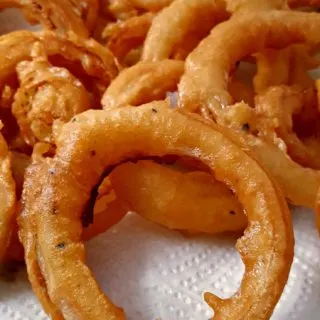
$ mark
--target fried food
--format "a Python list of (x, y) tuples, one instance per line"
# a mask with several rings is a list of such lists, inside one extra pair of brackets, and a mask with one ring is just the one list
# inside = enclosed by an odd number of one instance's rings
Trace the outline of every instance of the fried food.
[(31, 173), (26, 181), (23, 202), (24, 216), (36, 221), (34, 230), (26, 228), (24, 234), (36, 234), (36, 245), (33, 255), (39, 259), (37, 263), (45, 280), (50, 299), (67, 319), (76, 316), (88, 319), (124, 319), (124, 312), (113, 305), (104, 295), (84, 262), (85, 250), (80, 238), (82, 212), (91, 204), (90, 195), (96, 195), (97, 187), (108, 172), (107, 168), (126, 159), (138, 156), (162, 156), (166, 154), (175, 154), (195, 157), (200, 160), (214, 172), (218, 180), (227, 184), (235, 191), (248, 216), (249, 223), (244, 235), (236, 244), (246, 266), (246, 270), (239, 293), (227, 300), (222, 300), (206, 293), (205, 299), (215, 310), (217, 319), (236, 318), (240, 315), (249, 319), (265, 319), (270, 316), (282, 292), (288, 276), (293, 256), (293, 235), (290, 214), (283, 196), (276, 186), (258, 164), (224, 135), (224, 129), (204, 123), (201, 119), (170, 110), (166, 103), (154, 103), (138, 108), (121, 108), (110, 111), (88, 111), (79, 115), (63, 127), (57, 140), (57, 152), (54, 158), (39, 168), (45, 185), (37, 184), (37, 188), (31, 187), (33, 179), (39, 179)]
[(92, 39), (88, 39), (80, 38), (74, 34), (69, 34), (66, 37), (60, 36), (52, 32), (43, 32), (33, 33), (29, 31), (17, 31), (0, 37), (0, 90), (10, 76), (15, 74), (17, 64), (22, 61), (31, 59), (31, 55), (35, 42), (40, 42), (44, 47), (45, 52), (49, 60), (59, 62), (57, 66), (68, 67), (67, 69), (72, 72), (76, 70), (79, 74), (79, 69), (83, 69), (86, 76), (90, 81), (98, 86), (102, 92), (106, 89), (110, 82), (118, 73), (118, 66), (111, 52)]
[(54, 143), (52, 133), (52, 128), (56, 121), (63, 122), (69, 121), (73, 116), (90, 108), (90, 96), (80, 81), (71, 74), (67, 69), (52, 66), (48, 60), (41, 43), (37, 43), (34, 48), (32, 55), (34, 57), (32, 61), (23, 61), (17, 64), (17, 70), (20, 86), (15, 95), (12, 107), (12, 111), (18, 122), (22, 136), (29, 145), (33, 145), (38, 142)]
[(1, 203), (0, 210), (0, 262), (3, 262), (7, 249), (9, 245), (11, 235), (14, 227), (16, 215), (16, 195), (15, 184), (14, 180), (12, 176), (11, 157), (8, 147), (2, 135), (0, 135), (0, 205)]
[(182, 173), (155, 163), (151, 161), (140, 161), (137, 163), (126, 163), (119, 166), (111, 173), (110, 178), (111, 183), (117, 198), (124, 204), (129, 211), (133, 211), (146, 218), (172, 229), (187, 231), (193, 233), (202, 233), (215, 234), (230, 231), (243, 231), (247, 224), (247, 219), (240, 204), (230, 189), (227, 188), (224, 184), (217, 181), (210, 174), (203, 172), (199, 172)]
[(291, 44), (304, 41), (311, 44), (316, 44), (320, 42), (320, 34), (314, 31), (320, 26), (320, 16), (316, 13), (310, 13), (289, 11), (273, 10), (268, 11), (250, 12), (244, 15), (236, 15), (227, 21), (220, 24), (213, 29), (208, 37), (204, 39), (194, 51), (186, 58), (185, 72), (181, 79), (179, 86), (179, 106), (187, 110), (197, 112), (201, 109), (201, 111), (204, 115), (209, 114), (212, 118), (217, 118), (221, 108), (232, 104), (233, 100), (228, 91), (229, 73), (234, 69), (237, 62), (249, 55), (260, 51), (267, 48), (283, 48)]
[(266, 0), (261, 2), (260, 0), (226, 0), (227, 6), (227, 10), (234, 14), (235, 13), (239, 14), (244, 12), (245, 13), (249, 11), (257, 11), (275, 9), (282, 9), (286, 8), (287, 2), (286, 0)]
[(31, 158), (27, 155), (23, 153), (15, 151), (12, 151), (11, 154), (12, 169), (12, 173), (16, 186), (16, 194), (18, 199), (19, 199), (22, 193), (23, 186), (24, 180), (24, 176), (26, 168), (31, 164)]
[(115, 80), (111, 84), (106, 91), (102, 99), (102, 104), (104, 109), (111, 109), (128, 105), (137, 106), (155, 100), (160, 100), (165, 98), (167, 92), (176, 90), (177, 84), (184, 70), (184, 63), (181, 61), (167, 60), (163, 60), (158, 62), (140, 62), (130, 68), (123, 70)]
[[(92, 27), (92, 21), (94, 17), (96, 17), (98, 10), (98, 0), (83, 0), (79, 1), (65, 0), (5, 0), (0, 2), (0, 10), (9, 7), (17, 7), (22, 9), (27, 19), (32, 23), (41, 23), (43, 27), (49, 30), (56, 30), (59, 32), (65, 33), (71, 31), (80, 36), (86, 38), (90, 35), (87, 27)], [(88, 21), (83, 21), (82, 17), (86, 17)]]
[(305, 167), (316, 169), (320, 169), (320, 162), (318, 148), (311, 148), (303, 143), (293, 129), (293, 115), (298, 114), (303, 112), (303, 91), (300, 89), (292, 87), (281, 86), (277, 87), (271, 87), (263, 94), (256, 97), (256, 105), (257, 113), (265, 117), (273, 125), (269, 130), (274, 131), (278, 137), (284, 141), (286, 145), (288, 154), (290, 155), (292, 159)]
[[(268, 132), (268, 126), (266, 132), (262, 132), (262, 137), (257, 136), (257, 131), (265, 130), (259, 124), (255, 110), (244, 103), (239, 103), (225, 108), (219, 119), (218, 123), (224, 127), (228, 127), (232, 130), (225, 130), (225, 134), (243, 149), (250, 153), (269, 174), (280, 186), (289, 202), (295, 205), (299, 205), (313, 208), (315, 202), (317, 191), (320, 185), (320, 174), (318, 171), (303, 167), (295, 162), (287, 155), (284, 142), (271, 132), (270, 136), (266, 136)], [(265, 119), (263, 119), (263, 124), (265, 125)], [(303, 185), (300, 181), (304, 181)]]
[(109, 12), (114, 19), (114, 20), (118, 20), (123, 21), (131, 18), (138, 15), (141, 12), (149, 11), (156, 12), (162, 9), (171, 3), (174, 0), (109, 0), (106, 5), (105, 12)]
[(312, 57), (312, 52), (310, 46), (298, 44), (300, 45), (293, 45), (281, 50), (267, 49), (257, 54), (256, 53), (257, 69), (257, 73), (254, 78), (254, 82), (255, 92), (262, 93), (272, 86), (285, 85), (299, 85), (305, 88), (310, 88), (314, 86), (313, 80), (308, 73), (308, 71), (317, 67), (318, 63), (315, 58)]
[(142, 45), (144, 41), (148, 31), (151, 25), (154, 15), (154, 14), (149, 12), (142, 15), (132, 17), (124, 21), (117, 22), (110, 24), (106, 26), (102, 33), (102, 38), (107, 40), (107, 45), (110, 50), (123, 66), (126, 56), (130, 53), (130, 51)]
[(149, 11), (156, 12), (164, 8), (169, 5), (170, 5), (173, 0), (130, 0), (130, 1), (136, 8), (141, 9), (147, 10)]
[(115, 20), (123, 21), (138, 15), (138, 11), (130, 0), (111, 0), (106, 3), (106, 7), (105, 11), (110, 13)]
[(228, 17), (225, 8), (225, 2), (220, 0), (215, 1), (207, 0), (174, 0), (171, 5), (164, 9), (154, 18), (147, 36), (143, 49), (142, 60), (147, 61), (157, 61), (172, 58), (174, 53), (181, 44), (190, 42), (189, 36), (192, 36), (192, 42), (193, 47), (188, 47), (190, 53), (203, 37), (205, 37), (214, 26)]

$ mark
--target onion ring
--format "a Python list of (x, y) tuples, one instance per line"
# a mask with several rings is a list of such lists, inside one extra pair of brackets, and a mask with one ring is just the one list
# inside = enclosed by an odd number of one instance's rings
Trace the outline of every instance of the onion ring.
[[(39, 194), (26, 180), (23, 215), (34, 215), (36, 222), (37, 254), (42, 274), (45, 279), (50, 298), (63, 314), (66, 319), (71, 319), (76, 316), (88, 319), (124, 319), (123, 312), (112, 304), (102, 293), (84, 262), (84, 247), (80, 240), (81, 228), (81, 213), (88, 203), (90, 195), (103, 174), (105, 168), (132, 157), (141, 156), (162, 156), (166, 154), (174, 154), (197, 157), (214, 171), (218, 179), (226, 183), (235, 190), (248, 215), (249, 224), (244, 236), (238, 242), (238, 248), (246, 265), (246, 271), (239, 293), (227, 300), (221, 300), (206, 293), (206, 299), (216, 310), (216, 319), (231, 319), (246, 315), (247, 319), (266, 319), (270, 316), (287, 280), (293, 256), (293, 235), (290, 214), (284, 198), (275, 185), (257, 163), (222, 134), (224, 129), (205, 124), (202, 120), (185, 115), (170, 109), (163, 103), (153, 103), (139, 108), (120, 108), (109, 112), (103, 111), (88, 111), (77, 116), (69, 123), (63, 127), (57, 140), (57, 153), (50, 163), (43, 178), (45, 184)], [(86, 168), (85, 172), (78, 168)]]
[[(217, 117), (219, 112), (223, 106), (231, 105), (233, 101), (227, 89), (228, 85), (229, 73), (235, 67), (236, 62), (251, 54), (258, 52), (266, 48), (282, 48), (288, 45), (304, 41), (312, 44), (316, 44), (320, 42), (320, 34), (316, 32), (320, 25), (320, 16), (316, 13), (308, 13), (302, 12), (269, 10), (271, 11), (248, 12), (246, 15), (236, 15), (229, 20), (220, 24), (212, 30), (211, 34), (205, 39), (200, 44), (187, 58), (185, 68), (185, 73), (182, 77), (179, 86), (179, 106), (190, 111), (198, 111), (201, 107), (204, 112), (211, 113), (213, 117)], [(237, 33), (237, 37), (229, 36)]]
[(42, 32), (34, 33), (27, 31), (17, 31), (0, 37), (0, 89), (9, 77), (15, 73), (15, 69), (17, 64), (22, 61), (31, 59), (31, 53), (35, 42), (41, 42), (49, 59), (55, 56), (61, 56), (70, 63), (79, 62), (88, 76), (92, 77), (91, 81), (96, 83), (101, 86), (103, 91), (106, 89), (110, 82), (118, 73), (118, 68), (115, 59), (110, 51), (92, 39), (85, 39), (77, 37), (75, 34), (70, 34), (66, 37), (59, 36), (52, 32)]
[(182, 43), (189, 41), (189, 36), (193, 34), (197, 36), (197, 41), (193, 41), (195, 46), (203, 37), (205, 37), (214, 26), (227, 18), (224, 1), (218, 0), (174, 0), (170, 6), (164, 9), (154, 18), (147, 36), (143, 49), (142, 60), (147, 61), (156, 61), (171, 58), (176, 48)]
[(217, 181), (209, 174), (204, 172), (198, 171), (186, 173), (182, 173), (147, 160), (146, 160), (135, 163), (126, 163), (119, 166), (110, 174), (110, 180), (116, 196), (129, 211), (134, 211), (143, 217), (172, 229), (187, 231), (191, 233), (202, 233), (215, 234), (230, 231), (243, 231), (247, 224), (247, 219), (244, 214), (241, 206), (236, 198), (225, 185)]
[(20, 62), (17, 66), (17, 70), (20, 86), (15, 95), (12, 107), (12, 112), (16, 119), (19, 125), (21, 134), (29, 145), (33, 145), (37, 142), (53, 143), (52, 130), (55, 121), (63, 122), (67, 122), (75, 115), (90, 108), (90, 96), (80, 81), (71, 74), (67, 69), (63, 68), (53, 67), (47, 59), (41, 43), (36, 43), (32, 55), (34, 57), (32, 61), (26, 61)]
[(14, 180), (12, 176), (11, 159), (11, 155), (8, 149), (8, 147), (2, 135), (0, 133), (0, 200), (1, 205), (0, 210), (0, 262), (2, 262), (6, 254), (6, 251), (8, 247), (10, 242), (11, 234), (13, 231), (16, 215), (16, 195), (15, 184)]
[(156, 62), (140, 62), (130, 68), (123, 70), (115, 80), (111, 84), (106, 91), (102, 99), (102, 104), (104, 109), (111, 109), (128, 105), (138, 106), (144, 103), (165, 98), (167, 91), (173, 91), (177, 88), (177, 84), (184, 70), (184, 64), (182, 61), (166, 60)]
[(0, 2), (0, 10), (9, 7), (16, 7), (21, 8), (30, 22), (40, 22), (47, 30), (58, 30), (59, 32), (66, 33), (70, 30), (81, 37), (88, 38), (89, 33), (83, 20), (82, 19), (83, 13), (78, 11), (82, 7), (89, 8), (90, 13), (88, 15), (90, 18), (88, 26), (91, 26), (92, 17), (91, 11), (97, 12), (97, 2), (96, 0), (90, 1), (90, 8), (88, 1), (84, 0), (78, 1), (78, 5), (76, 7), (71, 1), (67, 0), (5, 0)]

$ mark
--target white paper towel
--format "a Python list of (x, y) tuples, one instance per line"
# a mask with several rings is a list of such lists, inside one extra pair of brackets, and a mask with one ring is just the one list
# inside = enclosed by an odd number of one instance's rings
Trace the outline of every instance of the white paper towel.
[[(233, 294), (239, 286), (244, 269), (239, 256), (234, 247), (235, 239), (220, 237), (200, 237), (192, 238), (186, 237), (177, 232), (173, 232), (151, 223), (134, 214), (130, 214), (116, 226), (104, 234), (90, 241), (87, 245), (88, 261), (104, 291), (118, 305), (124, 308), (129, 319), (136, 320), (199, 320), (207, 319), (213, 314), (203, 301), (202, 293), (207, 290), (218, 294), (222, 297), (227, 297)], [(297, 319), (320, 320), (320, 242), (316, 231), (312, 211), (296, 207), (293, 214), (294, 219), (296, 243), (294, 261), (287, 286), (271, 320), (292, 320)], [(47, 318), (32, 292), (25, 273), (21, 271), (14, 282), (0, 282), (0, 320), (43, 320)], [(20, 14), (13, 10), (5, 10), (0, 16), (0, 33), (25, 27)]]

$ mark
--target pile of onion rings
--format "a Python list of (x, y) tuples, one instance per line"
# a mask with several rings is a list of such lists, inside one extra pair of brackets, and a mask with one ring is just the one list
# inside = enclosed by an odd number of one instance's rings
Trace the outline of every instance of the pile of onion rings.
[(40, 24), (44, 30), (37, 32), (22, 30), (0, 36), (0, 117), (2, 128), (0, 147), (1, 208), (0, 213), (0, 264), (24, 260), (32, 287), (47, 314), (53, 319), (125, 319), (125, 311), (115, 305), (104, 295), (85, 262), (84, 241), (106, 231), (132, 211), (153, 222), (194, 236), (200, 234), (242, 233), (237, 242), (237, 248), (245, 265), (245, 273), (239, 290), (230, 299), (221, 299), (210, 293), (205, 293), (205, 300), (214, 310), (214, 319), (269, 319), (284, 289), (293, 259), (294, 238), (291, 217), (287, 203), (314, 208), (316, 212), (316, 226), (320, 233), (320, 81), (312, 78), (312, 71), (320, 66), (317, 54), (319, 46), (320, 2), (316, 0), (270, 0), (262, 2), (255, 0), (126, 0), (36, 1), (0, 0), (0, 10), (12, 7), (21, 9), (30, 24)]

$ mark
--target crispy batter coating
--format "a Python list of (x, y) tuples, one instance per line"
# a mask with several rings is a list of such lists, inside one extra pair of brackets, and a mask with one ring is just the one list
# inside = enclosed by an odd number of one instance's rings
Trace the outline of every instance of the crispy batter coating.
[[(246, 266), (246, 271), (239, 292), (230, 299), (222, 300), (207, 293), (205, 299), (215, 310), (217, 320), (241, 316), (250, 319), (266, 319), (270, 317), (286, 283), (293, 256), (293, 235), (290, 214), (282, 194), (258, 163), (225, 136), (224, 129), (206, 123), (197, 117), (192, 117), (169, 109), (165, 103), (154, 103), (138, 108), (121, 108), (110, 111), (88, 111), (75, 117), (73, 121), (64, 126), (57, 140), (57, 154), (43, 169), (45, 184), (36, 189), (31, 187), (31, 182), (36, 176), (30, 175), (24, 191), (23, 215), (27, 221), (29, 216), (36, 220), (35, 229), (25, 229), (26, 234), (36, 232), (36, 247), (33, 255), (38, 257), (38, 267), (46, 281), (49, 296), (52, 301), (67, 318), (78, 316), (88, 319), (125, 319), (122, 310), (114, 306), (101, 291), (88, 267), (84, 263), (85, 253), (83, 244), (80, 239), (82, 229), (80, 220), (83, 211), (88, 205), (90, 194), (96, 194), (97, 187), (106, 168), (126, 159), (138, 156), (162, 156), (166, 154), (175, 154), (196, 157), (213, 170), (218, 180), (228, 184), (236, 193), (248, 216), (249, 223), (244, 235), (238, 242), (237, 247)], [(91, 150), (95, 151), (94, 158)]]
[(203, 113), (211, 114), (211, 117), (218, 118), (219, 111), (225, 106), (232, 104), (233, 100), (228, 91), (229, 74), (234, 69), (237, 62), (249, 55), (260, 51), (266, 48), (282, 48), (295, 43), (305, 41), (311, 44), (316, 44), (320, 42), (320, 34), (316, 31), (320, 26), (320, 16), (316, 13), (311, 13), (275, 10), (267, 11), (249, 12), (244, 15), (236, 15), (227, 21), (220, 24), (214, 28), (209, 36), (201, 42), (199, 46), (189, 55), (186, 61), (185, 72), (179, 84), (179, 106), (187, 110), (196, 111), (202, 108)]
[(131, 105), (136, 106), (155, 100), (160, 100), (165, 98), (167, 92), (176, 90), (180, 78), (184, 70), (184, 63), (181, 61), (167, 60), (163, 60), (158, 62), (140, 62), (133, 66), (122, 71), (116, 79), (111, 84), (106, 91), (102, 99), (102, 104), (104, 109), (111, 109), (123, 106)]
[[(157, 61), (172, 58), (176, 50), (184, 43), (190, 43), (193, 45), (188, 48), (189, 52), (198, 44), (203, 37), (205, 37), (214, 26), (228, 17), (225, 8), (225, 2), (220, 0), (215, 1), (209, 0), (174, 0), (171, 5), (164, 9), (154, 18), (147, 36), (143, 49), (142, 60), (147, 61)], [(192, 40), (189, 39), (191, 35)]]
[(119, 166), (111, 173), (110, 178), (111, 183), (117, 197), (127, 207), (128, 211), (133, 211), (146, 218), (172, 229), (187, 231), (193, 233), (202, 233), (215, 234), (230, 231), (243, 231), (247, 224), (247, 219), (243, 212), (242, 207), (230, 189), (223, 184), (214, 179), (210, 174), (198, 171), (187, 173), (182, 173), (155, 163), (151, 161), (140, 161), (137, 163), (126, 163)]
[[(20, 85), (15, 95), (12, 107), (12, 111), (18, 122), (22, 134), (25, 140), (28, 144), (33, 145), (37, 142), (53, 143), (52, 128), (57, 120), (61, 122), (67, 122), (75, 115), (90, 108), (90, 98), (88, 93), (80, 81), (71, 74), (67, 69), (52, 66), (43, 52), (34, 52), (34, 59), (31, 61), (22, 61), (17, 65), (17, 69)], [(34, 51), (39, 51), (38, 45)]]

